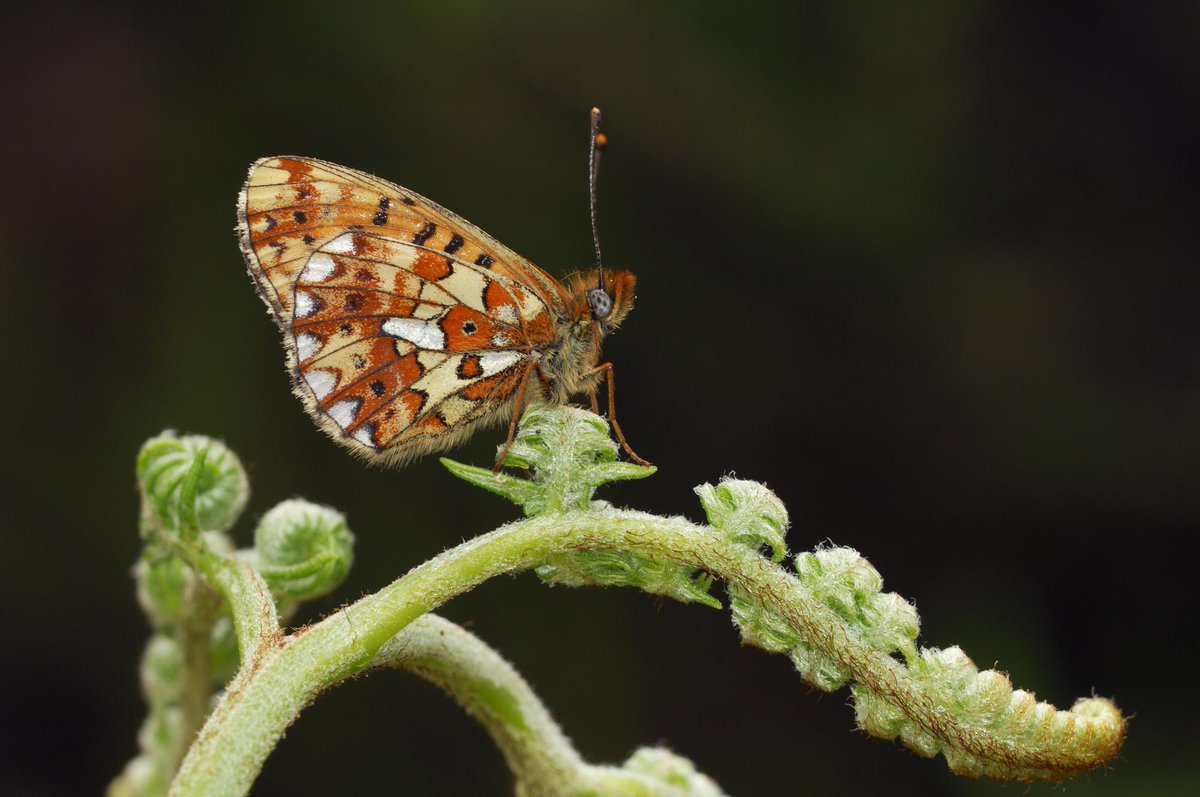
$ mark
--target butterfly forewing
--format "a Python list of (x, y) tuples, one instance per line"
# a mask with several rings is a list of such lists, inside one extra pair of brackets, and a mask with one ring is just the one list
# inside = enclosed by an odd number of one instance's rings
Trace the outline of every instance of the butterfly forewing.
[(272, 157), (254, 163), (241, 197), (242, 244), (253, 243), (256, 257), (276, 289), (276, 299), (285, 303), (287, 288), (312, 251), (351, 228), (360, 228), (410, 242), (432, 251), (444, 251), (461, 260), (529, 285), (548, 303), (562, 300), (561, 287), (553, 278), (464, 219), (420, 195), (372, 175), (327, 162), (301, 157)]
[(563, 289), (548, 275), (454, 214), (408, 190), (357, 171), (312, 159), (279, 157), (255, 162), (239, 201), (239, 234), (248, 266), (283, 333), (297, 392), (321, 426), (335, 438), (370, 458), (392, 463), (452, 445), (477, 422), (497, 418), (497, 410), (513, 397), (533, 363), (534, 350), (553, 340), (555, 319), (562, 315)]

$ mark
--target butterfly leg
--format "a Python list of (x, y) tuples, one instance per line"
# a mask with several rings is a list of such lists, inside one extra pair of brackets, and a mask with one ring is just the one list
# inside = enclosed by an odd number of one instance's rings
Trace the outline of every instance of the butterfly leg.
[[(600, 343), (602, 339), (601, 333), (593, 336), (592, 357), (593, 362), (600, 359)], [(596, 415), (600, 415), (599, 401), (598, 400), (597, 393), (594, 389), (589, 395), (591, 412)], [(601, 370), (608, 366), (608, 374), (610, 387), (611, 383), (612, 370), (609, 362), (594, 368), (593, 373)], [(611, 403), (612, 399), (610, 390), (610, 397), (609, 402), (611, 415)], [(599, 331), (599, 326), (597, 323), (597, 331)]]
[(525, 399), (525, 390), (530, 374), (538, 364), (531, 361), (522, 374), (514, 393), (513, 408), (505, 444), (493, 467), (493, 473), (499, 473), (514, 441), (519, 417), (526, 404)]
[[(651, 463), (637, 455), (628, 444), (616, 419), (615, 400), (615, 390), (612, 364), (607, 362), (596, 366), (592, 373), (603, 372), (603, 377), (607, 386), (608, 418), (614, 433), (622, 449), (634, 463), (648, 467)], [(594, 390), (590, 396), (593, 412), (598, 413), (598, 405), (596, 393)]]

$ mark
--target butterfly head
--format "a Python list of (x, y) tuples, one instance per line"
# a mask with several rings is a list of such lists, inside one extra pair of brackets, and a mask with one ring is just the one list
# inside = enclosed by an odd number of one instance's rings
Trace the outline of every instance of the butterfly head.
[(602, 335), (607, 335), (617, 328), (632, 309), (636, 279), (633, 274), (623, 271), (604, 270), (603, 272), (595, 271), (582, 275), (576, 284), (575, 295), (583, 299), (591, 318), (599, 327)]

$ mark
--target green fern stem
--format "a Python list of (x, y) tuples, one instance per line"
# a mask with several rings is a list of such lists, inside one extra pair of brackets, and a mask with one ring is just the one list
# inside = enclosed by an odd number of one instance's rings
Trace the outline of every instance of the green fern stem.
[(528, 684), (502, 656), (477, 637), (457, 625), (430, 612), (410, 624), (381, 649), (372, 667), (407, 670), (438, 686), (460, 704), (486, 730), (507, 761), (515, 779), (515, 793), (523, 797), (560, 797), (564, 794), (587, 795), (621, 795), (625, 797), (724, 797), (720, 788), (685, 759), (662, 747), (639, 748), (622, 766), (585, 763)]
[[(416, 568), (381, 591), (335, 613), (319, 623), (286, 637), (277, 627), (264, 638), (223, 697), (188, 754), (169, 793), (173, 795), (245, 795), (270, 751), (297, 714), (322, 691), (371, 666), (385, 644), (415, 619), (493, 577), (531, 569), (564, 552), (625, 553), (702, 570), (724, 580), (742, 594), (784, 620), (808, 644), (849, 671), (858, 687), (888, 704), (955, 755), (984, 761), (987, 774), (1023, 779), (1047, 777), (1056, 779), (1094, 767), (1114, 756), (1123, 736), (1123, 723), (1115, 710), (1092, 719), (1078, 718), (1090, 734), (1087, 745), (1065, 746), (1051, 736), (1014, 741), (981, 725), (960, 721), (950, 709), (940, 704), (902, 663), (872, 646), (798, 582), (796, 577), (754, 550), (715, 531), (679, 518), (663, 518), (638, 512), (602, 507), (543, 515), (516, 522), (453, 548)], [(234, 605), (234, 616), (256, 614), (261, 621), (274, 613), (269, 608), (236, 604), (257, 591), (243, 589), (223, 590)]]

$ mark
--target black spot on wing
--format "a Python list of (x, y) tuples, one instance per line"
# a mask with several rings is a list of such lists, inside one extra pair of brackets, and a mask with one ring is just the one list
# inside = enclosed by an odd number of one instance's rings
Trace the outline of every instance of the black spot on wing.
[(423, 246), (437, 231), (437, 225), (433, 222), (426, 222), (414, 236), (412, 243), (418, 246)]
[(389, 198), (385, 196), (380, 198), (379, 203), (379, 210), (372, 219), (372, 223), (377, 226), (382, 226), (386, 224), (388, 220), (388, 212), (391, 203)]
[(456, 233), (451, 236), (450, 240), (444, 248), (444, 251), (448, 253), (454, 253), (463, 246), (464, 240), (462, 236)]
[(487, 254), (480, 254), (474, 262), (475, 265), (487, 268), (494, 264), (495, 260)]

